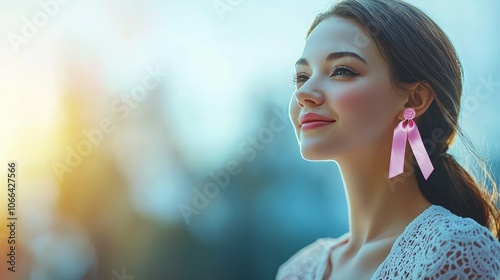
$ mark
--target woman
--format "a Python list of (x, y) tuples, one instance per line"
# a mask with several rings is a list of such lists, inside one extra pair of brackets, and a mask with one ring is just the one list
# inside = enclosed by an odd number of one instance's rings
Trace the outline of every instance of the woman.
[(320, 239), (298, 252), (279, 268), (276, 279), (500, 279), (500, 243), (495, 239), (500, 227), (499, 211), (493, 201), (493, 197), (461, 167), (447, 151), (456, 134), (460, 134), (458, 120), (462, 87), (462, 70), (456, 52), (446, 35), (429, 17), (415, 7), (397, 0), (347, 0), (339, 3), (317, 17), (309, 30), (302, 58), (297, 61), (295, 81), (297, 86), (290, 103), (290, 117), (294, 126), (302, 155), (307, 161), (334, 160), (339, 164), (345, 185), (349, 208), (349, 232), (337, 239)]

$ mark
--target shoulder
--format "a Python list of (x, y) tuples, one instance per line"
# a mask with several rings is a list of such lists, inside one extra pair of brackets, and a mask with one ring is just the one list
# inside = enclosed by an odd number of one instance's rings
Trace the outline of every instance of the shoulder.
[(470, 250), (489, 248), (496, 254), (500, 253), (500, 243), (495, 238), (489, 230), (489, 229), (479, 224), (471, 218), (463, 218), (452, 213), (448, 210), (440, 206), (434, 206), (434, 210), (429, 216), (426, 222), (425, 219), (419, 226), (424, 229), (419, 232), (424, 235), (420, 238), (429, 238), (427, 243), (430, 249), (437, 246), (441, 249), (452, 249), (456, 247), (471, 246)]
[(278, 280), (303, 279), (315, 279), (319, 277), (318, 273), (323, 273), (328, 257), (328, 252), (335, 244), (339, 242), (340, 238), (320, 238), (300, 250), (279, 267), (276, 279)]
[(488, 229), (480, 225), (475, 221), (469, 218), (462, 218), (439, 206), (434, 206), (434, 210), (430, 213), (426, 223), (424, 220), (420, 226), (423, 227), (418, 238), (421, 242), (424, 256), (421, 260), (428, 269), (427, 272), (434, 275), (438, 275), (444, 279), (451, 279), (454, 277), (461, 279), (469, 279), (479, 277), (486, 277), (483, 279), (497, 279), (500, 275), (500, 243), (494, 237)]

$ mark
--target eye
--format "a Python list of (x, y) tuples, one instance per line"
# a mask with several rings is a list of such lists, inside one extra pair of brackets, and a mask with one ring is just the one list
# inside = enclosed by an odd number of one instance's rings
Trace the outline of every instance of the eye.
[(335, 66), (332, 70), (333, 73), (332, 73), (331, 77), (335, 76), (343, 78), (350, 78), (359, 75), (359, 73), (355, 71), (351, 68), (347, 66), (343, 65), (337, 65), (339, 66)]
[(306, 74), (307, 73), (300, 72), (298, 73), (293, 74), (292, 78), (290, 82), (292, 84), (297, 86), (298, 85), (307, 81), (308, 77)]

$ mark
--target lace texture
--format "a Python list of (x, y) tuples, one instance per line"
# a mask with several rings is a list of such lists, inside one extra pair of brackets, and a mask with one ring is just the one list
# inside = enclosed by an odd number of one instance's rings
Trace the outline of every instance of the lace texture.
[[(483, 279), (500, 280), (500, 243), (496, 240), (488, 229), (480, 225), (472, 219), (459, 217), (440, 206), (432, 205), (411, 222), (400, 236), (396, 239), (388, 256), (380, 265), (372, 277), (371, 280), (390, 279), (423, 279), (427, 280), (446, 279), (466, 280), (471, 279)], [(337, 239), (323, 238), (318, 240), (299, 251), (280, 267), (276, 279), (280, 280), (321, 280), (324, 275), (331, 248), (341, 241)]]

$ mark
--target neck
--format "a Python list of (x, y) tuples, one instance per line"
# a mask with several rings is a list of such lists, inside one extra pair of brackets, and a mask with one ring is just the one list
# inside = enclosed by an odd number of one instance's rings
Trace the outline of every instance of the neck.
[(400, 235), (411, 221), (432, 204), (420, 192), (413, 170), (407, 170), (402, 174), (388, 180), (389, 157), (385, 160), (375, 155), (388, 155), (391, 147), (386, 147), (383, 152), (375, 151), (366, 151), (336, 159), (341, 169), (345, 185), (347, 198), (349, 206), (350, 242), (353, 248), (358, 248), (367, 243)]

